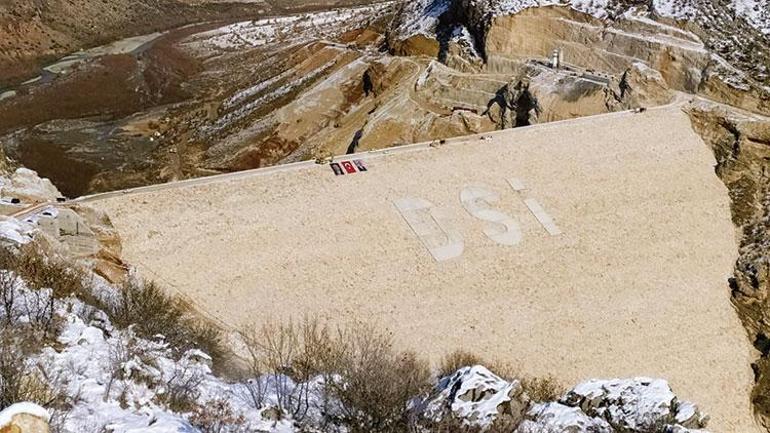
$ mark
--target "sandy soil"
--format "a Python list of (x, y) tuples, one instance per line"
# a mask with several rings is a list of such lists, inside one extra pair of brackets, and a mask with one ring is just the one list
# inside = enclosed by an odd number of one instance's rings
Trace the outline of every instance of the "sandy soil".
[[(638, 114), (623, 113), (499, 133), (489, 140), (470, 139), (429, 150), (396, 153), (368, 159), (368, 173), (335, 177), (326, 165), (256, 176), (247, 175), (220, 181), (105, 198), (93, 204), (109, 212), (124, 238), (126, 260), (195, 300), (201, 308), (233, 326), (272, 318), (316, 313), (338, 322), (374, 321), (391, 329), (402, 344), (434, 358), (457, 347), (517, 363), (525, 374), (554, 374), (567, 384), (590, 378), (646, 375), (667, 378), (680, 396), (695, 401), (712, 415), (711, 431), (757, 432), (749, 401), (754, 355), (730, 302), (727, 280), (738, 252), (726, 189), (713, 173), (714, 159), (677, 107), (669, 107)], [(436, 263), (393, 204), (395, 200), (411, 196), (431, 201), (465, 240), (461, 258)], [(489, 224), (471, 217), (459, 201), (463, 187), (482, 184), (501, 197), (493, 207), (518, 220), (524, 239), (516, 246), (500, 246), (483, 234)], [(523, 198), (536, 198), (564, 233), (551, 237), (524, 206)], [(513, 191), (507, 180), (519, 177), (529, 189), (522, 195)]]

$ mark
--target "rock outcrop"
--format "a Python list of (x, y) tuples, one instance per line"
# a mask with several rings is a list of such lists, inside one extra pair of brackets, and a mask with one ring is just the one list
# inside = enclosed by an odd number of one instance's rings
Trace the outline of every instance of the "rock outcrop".
[[(618, 77), (630, 71), (640, 72), (639, 64), (659, 73), (667, 88), (693, 93), (703, 93), (711, 98), (757, 112), (770, 112), (770, 74), (767, 69), (770, 50), (767, 28), (770, 24), (767, 14), (734, 3), (729, 6), (698, 0), (676, 3), (660, 0), (637, 2), (618, 0), (603, 2), (587, 2), (575, 1), (564, 3), (522, 0), (420, 0), (404, 6), (389, 37), (390, 46), (396, 54), (427, 55), (448, 63), (445, 54), (453, 44), (474, 48), (452, 51), (453, 56), (470, 56), (469, 63), (481, 61), (484, 70), (511, 73), (517, 64), (535, 59), (549, 62), (555, 49), (560, 49), (564, 66), (592, 74), (602, 73)], [(646, 73), (644, 79), (652, 78), (657, 84), (658, 78)]]
[(81, 262), (109, 281), (114, 282), (122, 281), (126, 276), (127, 268), (120, 258), (122, 250), (120, 237), (107, 215), (83, 204), (57, 203), (61, 194), (49, 179), (42, 178), (34, 171), (21, 168), (9, 176), (0, 176), (0, 243), (12, 246), (19, 246), (37, 240), (54, 253), (62, 255), (72, 260)]
[(665, 380), (645, 378), (602, 380), (593, 380), (578, 385), (566, 393), (559, 401), (532, 403), (519, 380), (506, 381), (482, 366), (463, 367), (453, 374), (440, 379), (433, 392), (428, 398), (416, 405), (415, 410), (423, 417), (432, 422), (439, 422), (449, 416), (467, 425), (484, 429), (498, 423), (511, 427), (518, 433), (562, 432), (579, 433), (636, 433), (659, 432), (694, 433), (707, 426), (709, 417), (700, 412), (694, 404), (678, 399)]
[(667, 104), (673, 100), (674, 95), (663, 78), (660, 72), (642, 63), (637, 62), (624, 72), (616, 87), (612, 86), (618, 100), (622, 103), (624, 107), (629, 109), (650, 106), (657, 106)]
[(470, 425), (482, 427), (488, 427), (500, 417), (507, 417), (517, 425), (523, 420), (529, 404), (529, 399), (525, 394), (521, 383), (516, 380), (509, 382), (504, 380), (484, 367), (479, 365), (462, 368), (450, 376), (442, 378), (436, 386), (433, 395), (428, 398), (420, 409), (423, 415), (431, 420), (438, 421), (447, 416), (452, 416), (460, 419)]
[(52, 184), (50, 180), (39, 177), (36, 172), (25, 168), (20, 168), (8, 177), (0, 178), (0, 198), (7, 200), (17, 200), (23, 203), (29, 204), (49, 202), (53, 201), (62, 196), (58, 189)]
[(572, 407), (577, 407), (590, 416), (604, 419), (615, 431), (653, 431), (662, 427), (671, 428), (675, 426), (698, 429), (707, 426), (708, 416), (701, 414), (693, 403), (679, 401), (666, 381), (658, 379), (637, 378), (626, 380), (595, 380), (580, 384), (563, 397), (562, 403)]
[(499, 90), (493, 103), (488, 110), (491, 120), (497, 125), (498, 129), (505, 129), (536, 124), (541, 109), (536, 98), (530, 91), (530, 80), (526, 77), (516, 77), (505, 86)]
[(569, 406), (556, 402), (535, 405), (528, 413), (529, 419), (526, 420), (517, 428), (516, 433), (564, 432), (577, 433), (613, 433), (612, 429), (607, 422), (599, 418), (591, 417), (578, 408)]
[(0, 412), (0, 433), (48, 433), (50, 416), (46, 409), (31, 403), (18, 403), (8, 407)]

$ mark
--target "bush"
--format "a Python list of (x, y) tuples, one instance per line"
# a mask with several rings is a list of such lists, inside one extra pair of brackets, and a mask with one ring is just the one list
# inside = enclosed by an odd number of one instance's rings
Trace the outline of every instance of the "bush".
[(233, 411), (228, 402), (221, 400), (214, 400), (196, 409), (190, 417), (190, 423), (202, 433), (245, 433), (249, 431), (245, 425), (245, 420), (243, 416), (236, 416)]
[(39, 248), (31, 244), (22, 248), (18, 255), (10, 259), (8, 265), (24, 280), (29, 288), (34, 290), (51, 289), (54, 298), (61, 299), (71, 296), (75, 296), (82, 300), (87, 301), (91, 299), (90, 287), (85, 284), (85, 275), (83, 271), (69, 265), (63, 261), (47, 257)]
[[(408, 431), (414, 424), (407, 407), (411, 399), (427, 392), (430, 387), (430, 374), (427, 363), (421, 361), (414, 353), (394, 351), (392, 337), (369, 326), (361, 326), (348, 330), (332, 330), (315, 319), (307, 319), (301, 324), (290, 323), (282, 325), (268, 324), (259, 328), (252, 327), (241, 332), (242, 338), (250, 354), (249, 360), (254, 380), (247, 382), (247, 397), (257, 409), (262, 407), (267, 391), (275, 391), (278, 395), (279, 412), (291, 415), (294, 420), (302, 422), (313, 403), (310, 384), (313, 378), (323, 375), (324, 391), (322, 397), (329, 400), (317, 402), (322, 413), (326, 415), (325, 423), (339, 423), (344, 425), (350, 433), (384, 433)], [(274, 388), (269, 390), (264, 377)], [(335, 402), (335, 410), (331, 411), (331, 401)]]
[(137, 335), (146, 339), (153, 339), (158, 335), (163, 335), (168, 343), (180, 354), (191, 349), (199, 349), (207, 353), (216, 362), (224, 358), (226, 352), (223, 344), (220, 330), (194, 314), (193, 310), (187, 303), (167, 294), (152, 281), (137, 281), (132, 279), (123, 284), (121, 297), (114, 303), (105, 307), (114, 325), (124, 328), (134, 325), (134, 329)]
[(528, 378), (522, 379), (522, 385), (525, 391), (532, 400), (536, 402), (548, 402), (557, 400), (566, 393), (565, 387), (561, 384), (552, 376), (547, 376), (540, 378)]
[(457, 350), (443, 357), (438, 367), (438, 377), (442, 378), (452, 374), (464, 367), (479, 365), (483, 366), (504, 380), (509, 381), (517, 380), (520, 376), (518, 368), (509, 363), (501, 361), (489, 361), (473, 353), (461, 350)]
[[(7, 327), (20, 326), (20, 319), (23, 315), (28, 318), (24, 326), (35, 331), (35, 335), (28, 335), (40, 340), (54, 340), (58, 334), (59, 324), (56, 314), (56, 300), (74, 295), (82, 299), (90, 299), (90, 288), (85, 282), (84, 274), (81, 270), (70, 267), (63, 261), (47, 258), (40, 249), (33, 245), (26, 245), (19, 252), (0, 248), (0, 269), (4, 271), (0, 275), (0, 313), (2, 317), (1, 324)], [(22, 280), (29, 290), (20, 290)]]
[(328, 327), (323, 325), (316, 319), (307, 319), (300, 324), (289, 322), (285, 324), (268, 323), (260, 327), (246, 327), (240, 334), (249, 354), (248, 360), (251, 378), (246, 384), (246, 400), (256, 409), (261, 409), (265, 402), (266, 394), (271, 391), (275, 393), (277, 398), (277, 409), (280, 413), (289, 415), (296, 421), (303, 421), (311, 407), (311, 380), (316, 377), (334, 371), (335, 359), (334, 342)]
[(201, 371), (194, 365), (187, 360), (182, 360), (175, 364), (174, 368), (169, 377), (165, 378), (163, 386), (163, 392), (158, 395), (159, 402), (165, 405), (170, 409), (176, 412), (188, 412), (196, 408), (204, 377)]
[(2, 325), (6, 327), (11, 327), (16, 323), (19, 313), (17, 307), (18, 294), (17, 287), (19, 283), (19, 279), (17, 274), (11, 270), (11, 266), (15, 261), (15, 257), (8, 251), (4, 249), (0, 249), (0, 269), (5, 271), (0, 273), (0, 306), (2, 314)]
[(327, 384), (328, 392), (341, 403), (343, 415), (342, 421), (351, 433), (391, 433), (408, 431), (414, 428), (415, 421), (408, 410), (408, 404), (413, 398), (425, 394), (430, 388), (430, 373), (427, 363), (421, 360), (413, 352), (399, 352), (394, 349), (392, 337), (388, 334), (380, 332), (369, 326), (359, 326), (351, 331), (341, 332), (335, 346), (338, 353), (334, 358), (340, 362), (336, 371), (339, 375), (339, 380)]

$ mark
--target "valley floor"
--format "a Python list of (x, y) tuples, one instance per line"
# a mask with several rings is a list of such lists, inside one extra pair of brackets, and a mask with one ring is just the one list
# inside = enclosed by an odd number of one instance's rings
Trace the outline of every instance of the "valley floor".
[(451, 140), (446, 144), (359, 155), (369, 171), (336, 177), (328, 165), (306, 164), (110, 194), (89, 199), (88, 203), (107, 212), (124, 240), (124, 258), (146, 275), (180, 291), (204, 311), (232, 328), (265, 320), (315, 314), (342, 324), (367, 318), (393, 330), (399, 343), (435, 358), (458, 348), (517, 363), (525, 375), (553, 375), (567, 384), (588, 378), (643, 375), (666, 378), (681, 397), (698, 402), (712, 417), (712, 431), (758, 432), (748, 397), (753, 381), (750, 365), (756, 356), (731, 305), (728, 283), (738, 251), (727, 190), (714, 173), (714, 158), (677, 104), (637, 113), (626, 112)]

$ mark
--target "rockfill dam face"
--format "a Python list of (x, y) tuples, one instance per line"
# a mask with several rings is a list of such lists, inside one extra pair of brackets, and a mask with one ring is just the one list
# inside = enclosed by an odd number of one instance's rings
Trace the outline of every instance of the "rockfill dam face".
[(336, 175), (327, 164), (263, 172), (252, 172), (93, 198), (89, 203), (109, 213), (124, 240), (124, 257), (144, 274), (178, 290), (204, 311), (233, 327), (278, 317), (316, 315), (344, 324), (364, 318), (392, 329), (399, 343), (435, 358), (458, 348), (516, 363), (526, 375), (554, 375), (567, 384), (594, 377), (652, 376), (668, 379), (681, 397), (697, 401), (712, 417), (711, 430), (756, 432), (749, 397), (752, 381), (751, 363), (756, 356), (730, 303), (728, 282), (738, 252), (727, 189), (714, 173), (715, 157), (694, 131), (680, 107), (673, 105), (638, 113), (624, 112), (458, 139), (436, 147), (425, 146), (354, 156), (364, 160), (368, 171)]

